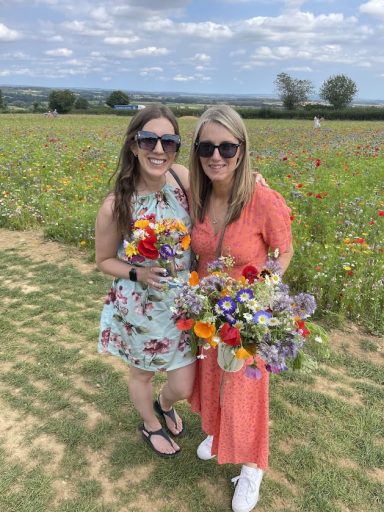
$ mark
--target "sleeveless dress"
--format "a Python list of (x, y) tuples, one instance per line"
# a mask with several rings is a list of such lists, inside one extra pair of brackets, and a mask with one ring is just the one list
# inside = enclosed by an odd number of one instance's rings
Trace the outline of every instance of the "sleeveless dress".
[[(169, 371), (191, 364), (195, 360), (190, 351), (188, 335), (176, 328), (170, 308), (172, 307), (177, 288), (171, 288), (166, 291), (159, 291), (128, 279), (116, 278), (106, 298), (101, 315), (98, 346), (98, 351), (119, 356), (130, 365), (149, 371)], [(133, 207), (133, 219), (136, 220), (150, 214), (155, 214), (156, 220), (173, 218), (182, 221), (190, 233), (191, 221), (188, 211), (188, 202), (182, 190), (167, 183), (159, 192), (136, 197)], [(189, 249), (183, 252), (182, 258), (176, 260), (177, 277), (182, 281), (187, 281), (189, 273), (191, 252)], [(116, 256), (123, 261), (130, 261), (125, 253), (122, 242)], [(158, 266), (155, 260), (146, 259), (136, 265), (145, 266)]]
[[(205, 359), (199, 359), (193, 393), (189, 400), (193, 411), (200, 414), (202, 429), (209, 435), (214, 435), (212, 454), (217, 455), (217, 462), (237, 464), (256, 463), (259, 468), (265, 470), (268, 465), (269, 441), (269, 375), (262, 360), (258, 358), (258, 364), (263, 376), (258, 380), (250, 378), (245, 374), (245, 366), (239, 371), (234, 373), (224, 372), (217, 363), (217, 349), (204, 350)], [(222, 245), (222, 254), (234, 256), (235, 264), (231, 271), (232, 277), (239, 278), (244, 267), (248, 265), (253, 265), (260, 269), (267, 260), (268, 249), (286, 251), (291, 243), (290, 210), (280, 194), (269, 188), (256, 185), (253, 197), (244, 208), (239, 219), (227, 226)], [(207, 263), (214, 260), (220, 234), (214, 234), (207, 215), (202, 223), (196, 221), (192, 230), (192, 249), (198, 256), (198, 272), (200, 277), (207, 275)]]

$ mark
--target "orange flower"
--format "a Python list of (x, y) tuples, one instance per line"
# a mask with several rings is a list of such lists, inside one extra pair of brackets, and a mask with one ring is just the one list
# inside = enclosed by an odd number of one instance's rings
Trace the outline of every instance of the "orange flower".
[(194, 326), (194, 331), (196, 335), (200, 338), (205, 339), (211, 338), (214, 335), (216, 330), (214, 325), (209, 323), (206, 323), (201, 321), (197, 321)]
[(189, 281), (188, 281), (191, 286), (196, 286), (199, 282), (199, 277), (197, 272), (196, 271), (192, 271), (189, 278)]
[(183, 250), (187, 250), (189, 248), (191, 240), (189, 233), (182, 238), (181, 243)]

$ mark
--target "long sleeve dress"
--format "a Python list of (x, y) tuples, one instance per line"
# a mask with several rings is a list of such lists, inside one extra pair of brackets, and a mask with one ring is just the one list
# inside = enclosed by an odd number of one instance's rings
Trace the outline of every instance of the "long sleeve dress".
[[(206, 358), (198, 361), (196, 378), (193, 393), (190, 399), (192, 410), (200, 414), (203, 431), (214, 436), (212, 453), (217, 455), (218, 463), (255, 463), (260, 469), (266, 469), (268, 465), (269, 433), (269, 384), (268, 373), (260, 359), (259, 366), (262, 372), (261, 380), (252, 379), (244, 375), (245, 367), (236, 373), (225, 372), (218, 366), (216, 349), (204, 350)], [(222, 254), (234, 256), (235, 264), (230, 274), (236, 278), (240, 277), (243, 268), (247, 265), (251, 265), (262, 268), (268, 258), (268, 251), (278, 249), (283, 254), (291, 245), (290, 210), (280, 194), (269, 188), (256, 185), (252, 198), (244, 208), (240, 217), (226, 228), (222, 246)], [(192, 230), (192, 249), (198, 256), (198, 272), (200, 277), (207, 275), (207, 264), (214, 260), (220, 233), (215, 235), (207, 215), (202, 223), (196, 222)]]

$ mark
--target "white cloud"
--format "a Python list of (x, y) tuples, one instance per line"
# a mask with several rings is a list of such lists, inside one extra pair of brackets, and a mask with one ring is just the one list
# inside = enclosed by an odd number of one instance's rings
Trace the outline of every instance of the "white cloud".
[(163, 56), (169, 54), (170, 52), (168, 49), (164, 48), (159, 48), (155, 47), (151, 46), (153, 47), (148, 47), (135, 50), (128, 50), (124, 51), (121, 53), (123, 57), (130, 58), (141, 57), (145, 56), (149, 57), (158, 56)]
[(112, 37), (114, 36), (105, 37), (104, 40), (105, 43), (111, 45), (124, 45), (134, 43), (140, 40), (139, 39), (138, 37), (134, 35), (133, 35), (129, 37), (117, 37), (119, 36)]
[(363, 13), (366, 13), (371, 15), (376, 16), (379, 18), (384, 19), (384, 0), (371, 0), (368, 2), (360, 5), (359, 7), (359, 11)]
[(0, 41), (14, 41), (21, 38), (22, 37), (21, 33), (18, 32), (9, 28), (5, 25), (1, 23), (0, 24)]
[(48, 50), (44, 52), (47, 55), (51, 56), (68, 57), (72, 55), (73, 53), (73, 51), (69, 49), (65, 48), (59, 48), (52, 50)]
[(195, 77), (191, 76), (187, 76), (179, 74), (178, 74), (172, 78), (174, 79), (172, 80), (180, 82), (194, 81), (195, 79)]

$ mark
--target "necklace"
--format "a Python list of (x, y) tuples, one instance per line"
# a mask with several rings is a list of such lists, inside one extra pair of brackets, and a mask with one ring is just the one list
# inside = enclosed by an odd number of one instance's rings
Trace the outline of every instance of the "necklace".
[(212, 224), (216, 226), (218, 224), (224, 221), (225, 217), (226, 219), (228, 204), (226, 207), (225, 212), (223, 217), (219, 216), (219, 219), (216, 215), (212, 200), (211, 202), (210, 200), (211, 219)]

